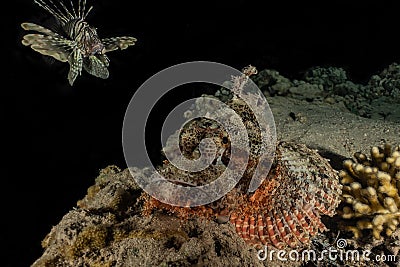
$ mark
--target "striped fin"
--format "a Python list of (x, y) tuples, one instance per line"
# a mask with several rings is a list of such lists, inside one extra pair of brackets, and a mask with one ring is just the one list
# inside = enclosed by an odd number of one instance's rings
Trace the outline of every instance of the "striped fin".
[(62, 62), (68, 61), (68, 57), (72, 50), (73, 46), (73, 42), (48, 29), (33, 23), (22, 23), (21, 25), (22, 29), (36, 31), (43, 34), (28, 34), (23, 37), (22, 44), (26, 46), (30, 46), (34, 50), (44, 55), (52, 57)]
[(74, 49), (72, 53), (70, 55), (68, 59), (68, 61), (70, 65), (70, 69), (68, 75), (68, 79), (71, 86), (72, 86), (77, 76), (81, 74), (82, 67), (82, 63), (83, 61), (81, 53), (79, 49)]
[(106, 38), (101, 40), (102, 44), (105, 46), (105, 53), (119, 49), (123, 50), (129, 47), (130, 46), (134, 45), (137, 40), (136, 38), (127, 36), (121, 36), (123, 37), (118, 37)]
[(53, 36), (61, 37), (60, 35), (42, 26), (38, 25), (34, 23), (30, 23), (26, 22), (27, 23), (22, 23), (21, 26), (24, 30), (31, 31), (36, 31), (42, 33), (46, 35)]
[[(101, 55), (92, 55), (87, 58), (84, 58), (83, 65), (84, 69), (90, 74), (97, 77), (104, 79), (107, 79), (109, 75), (109, 72), (107, 68), (108, 64), (108, 58), (104, 55), (99, 54)], [(97, 57), (99, 56), (105, 56), (103, 57)]]

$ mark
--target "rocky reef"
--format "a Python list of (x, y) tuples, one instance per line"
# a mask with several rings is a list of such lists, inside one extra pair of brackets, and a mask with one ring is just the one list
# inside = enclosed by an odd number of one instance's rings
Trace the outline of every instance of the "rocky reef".
[(96, 183), (88, 189), (88, 193), (82, 200), (78, 201), (77, 207), (64, 216), (59, 224), (53, 227), (42, 243), (44, 254), (31, 266), (170, 266), (189, 266), (193, 264), (213, 266), (225, 266), (230, 264), (260, 266), (255, 252), (249, 251), (244, 241), (236, 235), (234, 228), (226, 224), (219, 224), (215, 222), (194, 218), (183, 223), (179, 218), (158, 212), (148, 217), (143, 217), (141, 213), (141, 190), (136, 185), (132, 173), (138, 176), (149, 175), (148, 169), (131, 169), (131, 173), (128, 169), (121, 172), (113, 166), (103, 169), (96, 179)]
[(393, 63), (379, 73), (372, 76), (369, 81), (365, 84), (356, 83), (351, 80), (344, 69), (339, 67), (314, 67), (306, 71), (302, 79), (297, 79), (291, 80), (283, 76), (277, 71), (268, 69), (262, 71), (253, 79), (267, 96), (285, 96), (310, 102), (325, 102), (333, 105), (342, 106), (343, 110), (347, 110), (362, 117), (398, 121), (400, 118), (400, 67), (397, 63)]
[[(232, 192), (234, 202), (228, 197), (213, 205), (192, 210), (176, 209), (162, 205), (144, 193), (137, 185), (134, 178), (143, 179), (151, 174), (150, 169), (126, 169), (122, 171), (112, 166), (102, 170), (84, 198), (53, 227), (42, 243), (44, 250), (43, 254), (32, 266), (214, 266), (318, 266), (328, 265), (332, 266), (355, 265), (350, 259), (297, 261), (263, 260), (258, 259), (258, 248), (248, 245), (265, 238), (270, 248), (281, 243), (290, 247), (292, 238), (301, 237), (294, 232), (293, 224), (277, 220), (285, 216), (283, 207), (292, 200), (297, 204), (294, 194), (300, 192), (299, 196), (309, 205), (313, 205), (313, 209), (308, 209), (316, 216), (311, 220), (306, 220), (310, 227), (308, 247), (318, 252), (335, 247), (337, 239), (347, 239), (347, 246), (339, 251), (354, 250), (371, 250), (371, 256), (394, 255), (396, 259), (379, 262), (373, 261), (357, 261), (358, 266), (395, 266), (399, 264), (398, 255), (400, 239), (400, 232), (397, 228), (390, 234), (389, 220), (382, 224), (383, 228), (379, 233), (379, 240), (367, 241), (353, 239), (353, 233), (339, 229), (338, 225), (343, 221), (355, 223), (346, 226), (357, 227), (358, 217), (344, 219), (340, 216), (323, 216), (333, 214), (338, 201), (338, 186), (330, 184), (338, 178), (336, 170), (341, 170), (343, 160), (352, 156), (355, 151), (365, 151), (370, 144), (382, 145), (369, 158), (364, 154), (357, 154), (356, 159), (345, 163), (345, 170), (354, 181), (345, 184), (346, 194), (353, 196), (350, 185), (358, 181), (364, 190), (364, 176), (357, 166), (376, 166), (379, 172), (391, 174), (384, 162), (397, 165), (397, 147), (389, 150), (385, 143), (399, 143), (400, 125), (389, 116), (384, 120), (376, 120), (371, 116), (361, 117), (352, 113), (339, 96), (339, 83), (343, 86), (347, 83), (343, 72), (332, 69), (308, 74), (308, 78), (303, 81), (291, 81), (275, 71), (267, 70), (260, 72), (256, 79), (263, 89), (274, 115), (279, 143), (275, 165), (270, 174), (281, 187), (272, 183), (264, 184), (256, 194), (245, 196), (239, 189), (248, 185), (242, 184)], [(271, 233), (259, 230), (257, 209), (267, 210), (275, 221), (276, 229), (267, 226), (265, 230), (272, 229)], [(207, 130), (205, 135), (224, 146), (228, 146), (223, 132)], [(378, 195), (385, 190), (391, 194), (390, 185), (397, 174), (387, 181), (387, 176), (380, 175), (383, 184), (374, 188)], [(295, 186), (284, 183), (295, 183), (295, 175), (306, 175), (302, 166), (307, 166), (308, 176), (303, 177), (306, 182)], [(190, 128), (213, 129), (213, 125), (202, 121), (194, 121)], [(394, 207), (390, 201), (378, 197), (379, 205), (390, 212)], [(188, 178), (194, 179), (182, 173), (176, 182), (190, 187)], [(225, 161), (225, 153), (220, 153), (219, 167), (209, 171), (217, 174)], [(197, 149), (194, 144), (190, 150), (187, 146), (186, 156), (196, 158)], [(217, 97), (227, 102), (232, 101), (232, 96), (221, 91)], [(170, 174), (173, 168), (166, 160), (160, 170)], [(344, 203), (349, 211), (358, 214), (351, 203)], [(367, 238), (372, 229), (358, 230)], [(247, 212), (240, 214), (234, 212), (237, 206)], [(279, 200), (272, 201), (265, 192), (275, 196)], [(307, 200), (307, 190), (315, 193)], [(206, 183), (211, 180), (198, 179), (198, 183)], [(182, 135), (193, 136), (190, 132), (182, 131)], [(262, 222), (267, 224), (267, 216), (263, 215)], [(278, 240), (271, 239), (279, 231)], [(283, 192), (291, 186), (295, 188), (291, 191)], [(362, 203), (372, 207), (364, 198)], [(319, 81), (315, 76), (327, 77)], [(328, 87), (337, 93), (327, 92)], [(306, 90), (310, 84), (314, 90)], [(341, 171), (340, 175), (342, 179), (346, 176)], [(352, 175), (351, 168), (358, 176)], [(177, 176), (169, 176), (172, 181)], [(292, 180), (284, 180), (288, 175)], [(392, 197), (395, 204), (397, 197)], [(323, 190), (316, 194), (318, 188)]]

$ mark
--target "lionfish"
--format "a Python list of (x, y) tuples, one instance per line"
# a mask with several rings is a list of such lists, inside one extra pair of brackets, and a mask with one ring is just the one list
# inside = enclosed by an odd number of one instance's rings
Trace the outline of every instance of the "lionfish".
[(21, 24), (22, 28), (26, 30), (39, 32), (37, 33), (27, 34), (23, 37), (22, 44), (30, 47), (34, 50), (44, 55), (52, 57), (62, 62), (68, 62), (70, 66), (68, 77), (69, 83), (72, 86), (77, 76), (81, 74), (82, 68), (91, 75), (104, 79), (108, 78), (109, 72), (107, 68), (109, 65), (109, 60), (105, 53), (119, 49), (123, 50), (132, 45), (138, 40), (134, 37), (124, 36), (100, 39), (95, 28), (89, 25), (85, 20), (92, 9), (92, 5), (86, 12), (86, 0), (78, 0), (77, 11), (70, 0), (71, 10), (69, 10), (65, 4), (61, 0), (58, 5), (54, 4), (51, 0), (47, 3), (43, 0), (34, 0), (35, 3), (54, 16), (60, 26), (60, 30), (53, 31), (37, 24), (25, 22)]

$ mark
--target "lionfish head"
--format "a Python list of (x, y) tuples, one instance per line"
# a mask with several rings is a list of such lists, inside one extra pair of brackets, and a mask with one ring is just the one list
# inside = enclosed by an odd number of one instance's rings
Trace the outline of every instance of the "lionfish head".
[(101, 41), (97, 34), (96, 28), (93, 27), (87, 24), (86, 24), (84, 28), (82, 30), (81, 40), (79, 40), (83, 54), (86, 57), (92, 55), (99, 54), (103, 54), (105, 50), (105, 46), (104, 45)]

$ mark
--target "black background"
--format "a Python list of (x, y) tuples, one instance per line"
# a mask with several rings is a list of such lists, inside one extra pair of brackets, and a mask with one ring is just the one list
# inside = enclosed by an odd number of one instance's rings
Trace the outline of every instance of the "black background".
[[(136, 89), (147, 79), (160, 70), (178, 63), (199, 60), (216, 61), (240, 69), (251, 63), (259, 69), (272, 68), (290, 78), (298, 78), (307, 68), (318, 65), (343, 67), (355, 82), (365, 83), (369, 77), (399, 59), (399, 8), (387, 1), (374, 1), (370, 3), (350, 1), (322, 1), (318, 4), (278, 1), (249, 2), (241, 1), (187, 1), (183, 3), (142, 1), (136, 6), (134, 1), (106, 0), (88, 1), (94, 4), (94, 8), (87, 21), (97, 27), (100, 37), (131, 35), (138, 39), (137, 45), (126, 50), (110, 53), (110, 78), (104, 81), (84, 73), (71, 88), (67, 80), (68, 64), (49, 60), (20, 43), (24, 32), (19, 25), (26, 21), (42, 24), (51, 23), (50, 16), (31, 1), (18, 1), (2, 10), (2, 25), (3, 61), (1, 95), (3, 144), (2, 179), (2, 206), (0, 242), (6, 245), (5, 266), (27, 266), (42, 254), (40, 242), (50, 230), (85, 194), (87, 187), (92, 184), (100, 169), (112, 164), (125, 168), (121, 142), (121, 130), (125, 110)], [(160, 114), (168, 111), (160, 108)], [(154, 138), (159, 139), (156, 132)]]

